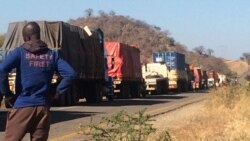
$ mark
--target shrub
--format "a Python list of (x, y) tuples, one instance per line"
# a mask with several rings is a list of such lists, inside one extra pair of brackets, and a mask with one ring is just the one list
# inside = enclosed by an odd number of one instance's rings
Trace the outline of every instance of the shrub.
[[(137, 113), (132, 115), (128, 114), (125, 110), (123, 110), (118, 113), (109, 117), (104, 117), (99, 123), (95, 124), (92, 121), (90, 125), (84, 126), (80, 126), (80, 132), (84, 134), (85, 135), (90, 136), (90, 140), (99, 141), (146, 141), (151, 133), (155, 133), (156, 129), (152, 127), (151, 121), (153, 121), (150, 116), (145, 114), (145, 110), (140, 111)], [(158, 138), (155, 140), (162, 141), (170, 141), (170, 135), (166, 132), (163, 134)]]

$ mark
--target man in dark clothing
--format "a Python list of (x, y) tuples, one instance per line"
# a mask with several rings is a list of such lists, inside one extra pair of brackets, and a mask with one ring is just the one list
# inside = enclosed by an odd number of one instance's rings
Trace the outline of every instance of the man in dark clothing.
[[(53, 97), (58, 99), (60, 95), (64, 93), (68, 89), (76, 75), (72, 67), (61, 58), (58, 55), (56, 51), (50, 50), (44, 42), (40, 40), (40, 28), (38, 24), (34, 22), (29, 22), (23, 29), (23, 38), (25, 43), (12, 51), (2, 63), (0, 66), (0, 90), (5, 98), (5, 102), (10, 104), (13, 107), (9, 113), (8, 112), (5, 137), (5, 141), (20, 141), (24, 137), (26, 133), (30, 133), (30, 137), (32, 141), (46, 141), (48, 137), (50, 125), (50, 115), (49, 111), (50, 105), (50, 96), (54, 94), (49, 93), (49, 90), (54, 72), (58, 72), (62, 77), (62, 79), (58, 85), (56, 89), (56, 93)], [(8, 74), (12, 69), (16, 69), (16, 93), (14, 96), (10, 91), (8, 81)]]

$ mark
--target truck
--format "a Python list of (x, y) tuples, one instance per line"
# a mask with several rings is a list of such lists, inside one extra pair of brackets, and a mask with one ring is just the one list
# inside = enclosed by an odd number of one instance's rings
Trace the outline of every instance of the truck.
[(218, 73), (216, 71), (212, 70), (211, 70), (209, 71), (208, 72), (208, 87), (218, 87), (219, 85), (219, 80)]
[(188, 78), (187, 73), (185, 69), (186, 64), (185, 61), (185, 55), (177, 52), (171, 51), (160, 51), (158, 52), (154, 52), (153, 55), (153, 62), (156, 63), (163, 63), (168, 67), (169, 71), (168, 75), (169, 83), (169, 90), (175, 91), (178, 92), (184, 92), (188, 90)]
[(192, 63), (190, 66), (190, 70), (193, 72), (194, 76), (192, 87), (193, 90), (196, 90), (201, 89), (202, 85), (202, 72), (200, 67), (194, 66)]
[(188, 84), (188, 91), (189, 91), (193, 90), (194, 76), (194, 72), (192, 67), (189, 67), (193, 65), (191, 64), (186, 64), (185, 71), (186, 69)]
[(142, 77), (142, 72), (140, 58), (140, 51), (138, 47), (134, 45), (130, 45), (116, 41), (105, 41), (105, 49), (107, 53), (108, 74), (113, 80), (113, 86), (116, 99), (117, 98), (121, 98), (125, 99), (133, 97), (141, 97), (144, 86), (144, 81)]
[(208, 87), (208, 75), (206, 70), (202, 70), (201, 73), (202, 71), (202, 79), (201, 88), (203, 89), (207, 89)]
[[(58, 105), (73, 105), (77, 103), (80, 98), (85, 98), (87, 102), (97, 102), (102, 101), (103, 95), (105, 95), (105, 72), (104, 41), (104, 37), (103, 33), (101, 29), (91, 30), (86, 26), (83, 28), (76, 26), (60, 21), (36, 21), (39, 25), (41, 29), (41, 38), (47, 45), (51, 49), (57, 51), (60, 56), (65, 60), (73, 67), (77, 74), (77, 76), (73, 83), (72, 87), (59, 100), (55, 102)], [(17, 47), (23, 44), (22, 30), (27, 21), (18, 22), (10, 23), (9, 26), (2, 49), (2, 58), (4, 59), (7, 54)], [(60, 76), (55, 73), (52, 81), (51, 90), (50, 88), (51, 93), (55, 93), (56, 86), (60, 80)], [(11, 76), (15, 76), (13, 72)]]
[(221, 73), (217, 73), (218, 77), (219, 81), (218, 79), (219, 83), (219, 86), (222, 86), (226, 84), (227, 83), (227, 79), (226, 75)]
[(167, 66), (165, 64), (161, 63), (147, 63), (142, 66), (142, 74), (145, 81), (146, 89), (146, 93), (149, 94), (167, 94), (168, 92), (169, 83), (168, 80), (168, 75), (169, 71)]

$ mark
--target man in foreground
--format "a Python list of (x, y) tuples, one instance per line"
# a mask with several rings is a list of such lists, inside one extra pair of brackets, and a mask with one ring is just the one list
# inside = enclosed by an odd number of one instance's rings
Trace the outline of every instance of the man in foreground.
[[(52, 96), (56, 99), (58, 99), (60, 95), (67, 91), (76, 75), (75, 72), (70, 65), (58, 56), (57, 52), (50, 50), (44, 42), (40, 40), (40, 28), (38, 24), (34, 22), (30, 22), (25, 25), (22, 32), (23, 34), (24, 44), (12, 51), (2, 63), (0, 66), (0, 90), (5, 99), (5, 103), (6, 103), (13, 107), (8, 114), (5, 135), (5, 141), (20, 141), (24, 137), (26, 133), (30, 133), (30, 137), (31, 141), (45, 141), (48, 139), (50, 124), (50, 101)], [(9, 91), (8, 77), (8, 73), (14, 69), (16, 69), (16, 94), (14, 95)], [(49, 89), (51, 84), (51, 80), (55, 72), (58, 72), (62, 78), (56, 89), (56, 94), (49, 93)]]

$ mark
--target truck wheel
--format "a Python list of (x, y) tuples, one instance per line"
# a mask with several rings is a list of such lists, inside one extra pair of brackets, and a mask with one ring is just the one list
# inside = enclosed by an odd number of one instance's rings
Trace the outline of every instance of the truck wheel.
[(100, 83), (96, 83), (95, 88), (95, 92), (94, 90), (95, 94), (96, 95), (94, 95), (96, 100), (94, 101), (98, 102), (102, 102), (103, 96), (103, 85)]
[(88, 91), (87, 92), (86, 97), (85, 97), (87, 102), (90, 103), (96, 102), (100, 102), (102, 101), (103, 93), (102, 87), (101, 83), (94, 83), (96, 84), (88, 85), (88, 87), (86, 87)]
[(72, 95), (71, 90), (70, 88), (67, 93), (65, 95), (66, 101), (66, 105), (64, 106), (71, 106), (72, 104), (72, 98), (71, 93)]
[(113, 95), (108, 95), (105, 97), (109, 100), (107, 101), (113, 101), (114, 97)]
[(156, 91), (157, 95), (162, 94), (162, 83), (157, 82)]
[(60, 106), (66, 106), (66, 94), (62, 94), (64, 95), (60, 95), (59, 100), (58, 98), (57, 105)]
[(73, 86), (72, 88), (71, 95), (72, 105), (76, 105), (79, 101), (79, 96), (78, 95), (79, 91), (77, 86)]
[(118, 97), (123, 99), (127, 99), (130, 98), (130, 86), (127, 84), (122, 84), (120, 95)]
[(182, 89), (182, 85), (181, 87), (182, 83), (179, 81), (177, 81), (177, 87), (176, 91), (177, 93), (181, 93)]
[(94, 84), (88, 84), (87, 86), (86, 84), (85, 90), (86, 94), (85, 98), (87, 103), (91, 103), (96, 102), (95, 95), (94, 97), (95, 93), (95, 86), (92, 85)]
[(162, 92), (163, 94), (167, 94), (168, 92), (168, 88), (167, 81), (163, 81), (162, 86)]
[(129, 86), (132, 86), (130, 87), (131, 93), (131, 97), (134, 98), (139, 98), (140, 96), (140, 87), (138, 83), (135, 83)]

